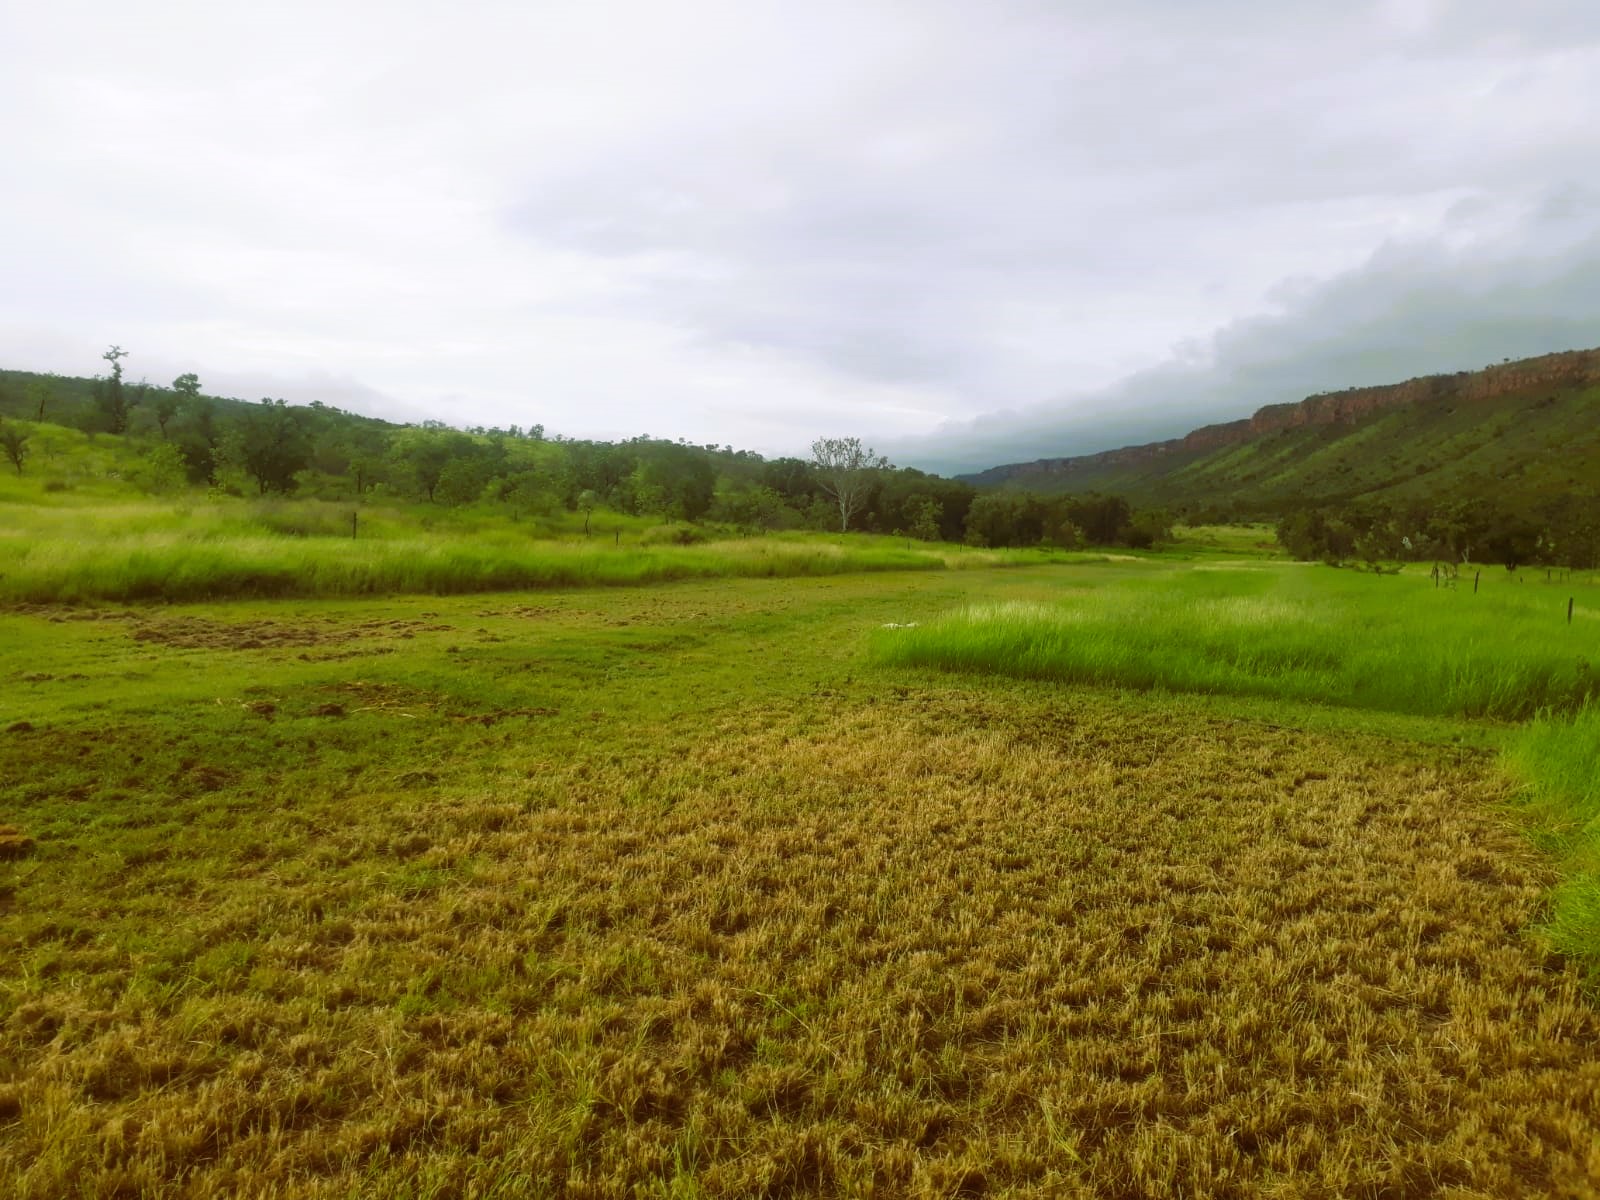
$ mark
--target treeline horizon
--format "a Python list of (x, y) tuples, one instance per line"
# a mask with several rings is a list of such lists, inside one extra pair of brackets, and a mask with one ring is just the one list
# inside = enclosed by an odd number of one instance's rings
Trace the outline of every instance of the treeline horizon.
[(103, 355), (110, 370), (91, 378), (0, 369), (0, 450), (19, 475), (36, 459), (24, 421), (122, 438), (139, 453), (126, 482), (156, 496), (204, 486), (227, 494), (369, 501), (381, 499), (500, 511), (515, 520), (567, 512), (588, 515), (602, 508), (636, 517), (729, 526), (746, 533), (794, 530), (877, 533), (991, 548), (1099, 545), (1147, 548), (1170, 536), (1171, 517), (1160, 509), (1137, 512), (1122, 497), (982, 491), (964, 482), (877, 460), (855, 477), (850, 504), (840, 505), (838, 472), (820, 461), (642, 435), (614, 442), (547, 434), (543, 425), (463, 428), (432, 420), (406, 425), (322, 404), (291, 405), (278, 398), (252, 402), (205, 393), (195, 374), (180, 375), (169, 386), (125, 380), (120, 346)]
[(1380, 563), (1402, 561), (1503, 566), (1513, 571), (1522, 566), (1543, 566), (1585, 570), (1600, 567), (1600, 496), (1592, 492), (1549, 496), (1527, 508), (1489, 494), (1391, 503), (1369, 500), (1311, 505), (1290, 512), (1277, 521), (1276, 536), (1281, 546), (1295, 558), (1305, 561)]

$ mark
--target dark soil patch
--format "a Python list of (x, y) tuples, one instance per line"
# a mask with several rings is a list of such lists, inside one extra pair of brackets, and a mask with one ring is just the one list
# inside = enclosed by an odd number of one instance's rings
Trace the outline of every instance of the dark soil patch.
[(135, 640), (183, 649), (229, 649), (238, 650), (310, 646), (347, 641), (361, 635), (346, 629), (288, 625), (269, 621), (250, 622), (239, 624), (216, 622), (196, 617), (183, 617), (143, 623), (133, 629), (130, 634)]
[(301, 662), (328, 662), (349, 660), (354, 658), (386, 655), (395, 653), (395, 648), (387, 646), (372, 646), (354, 649), (329, 651), (315, 653), (303, 652), (296, 656)]
[(31, 852), (35, 845), (35, 840), (14, 826), (8, 825), (0, 825), (0, 860), (18, 859)]
[(460, 722), (488, 727), (509, 719), (533, 717), (547, 717), (557, 715), (558, 709), (543, 707), (507, 709), (480, 714), (457, 715), (452, 718)]
[(78, 608), (61, 605), (24, 603), (0, 608), (7, 615), (34, 616), (57, 623), (137, 619), (140, 615), (130, 610)]

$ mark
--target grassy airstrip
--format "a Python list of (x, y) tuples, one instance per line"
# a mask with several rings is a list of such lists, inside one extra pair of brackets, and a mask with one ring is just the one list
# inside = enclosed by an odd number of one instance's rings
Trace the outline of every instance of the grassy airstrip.
[(764, 579), (418, 597), (363, 595), (142, 606), (28, 600), (0, 619), (0, 1192), (24, 1196), (1589, 1196), (1600, 1186), (1600, 1015), (1584, 980), (1592, 965), (1595, 716), (1579, 662), (1597, 645), (1595, 588), (1579, 582), (1572, 627), (1554, 585), (1486, 578), (1482, 593), (1436, 591), (1418, 572), (1382, 577), (1222, 556), (1223, 545), (1195, 557)]

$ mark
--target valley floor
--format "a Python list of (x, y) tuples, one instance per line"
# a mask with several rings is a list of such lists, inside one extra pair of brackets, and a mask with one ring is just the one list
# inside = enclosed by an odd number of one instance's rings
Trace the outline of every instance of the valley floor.
[(1600, 1016), (1567, 963), (1530, 933), (1554, 876), (1507, 807), (1491, 728), (1471, 723), (864, 665), (879, 626), (926, 621), (969, 599), (1046, 601), (1089, 572), (1148, 570), (1136, 563), (798, 580), (729, 580), (636, 590), (121, 609), (27, 608), (0, 619), (0, 965), (0, 1190), (16, 1195), (325, 1196), (1593, 1196), (1600, 1187)]

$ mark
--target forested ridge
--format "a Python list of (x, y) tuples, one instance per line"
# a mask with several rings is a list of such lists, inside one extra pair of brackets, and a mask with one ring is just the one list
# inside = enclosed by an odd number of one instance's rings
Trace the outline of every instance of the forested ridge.
[[(127, 353), (113, 346), (104, 357), (109, 369), (92, 378), (0, 370), (0, 446), (14, 471), (64, 475), (61, 452), (45, 457), (56, 428), (120, 447), (119, 472), (131, 486), (156, 495), (203, 488), (221, 494), (415, 502), (447, 509), (493, 510), (515, 520), (575, 512), (587, 519), (598, 510), (684, 523), (684, 539), (695, 537), (693, 526), (722, 526), (753, 533), (799, 529), (884, 533), (987, 547), (1106, 545), (1150, 546), (1167, 535), (1171, 517), (1159, 510), (1136, 511), (1121, 497), (1097, 494), (1046, 497), (1017, 492), (983, 493), (969, 484), (863, 457), (854, 470), (849, 504), (841, 500), (841, 480), (850, 473), (820, 456), (766, 458), (748, 450), (643, 435), (615, 442), (548, 433), (542, 425), (458, 428), (436, 421), (402, 425), (315, 402), (303, 407), (272, 398), (251, 402), (208, 394), (195, 374), (183, 374), (167, 385), (129, 381), (122, 362)], [(857, 439), (833, 439), (862, 451)], [(45, 486), (70, 486), (64, 477)]]

